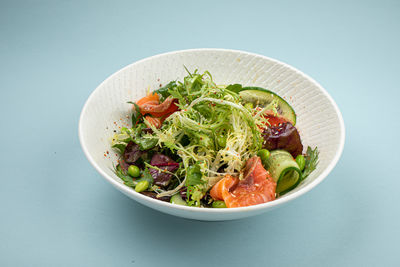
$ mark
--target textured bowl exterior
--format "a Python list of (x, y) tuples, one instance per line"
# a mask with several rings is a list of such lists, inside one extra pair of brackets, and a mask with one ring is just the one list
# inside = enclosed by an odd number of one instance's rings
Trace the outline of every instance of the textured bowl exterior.
[[(133, 199), (151, 208), (173, 215), (191, 219), (213, 221), (238, 219), (262, 213), (296, 198), (307, 192), (321, 182), (335, 166), (341, 155), (344, 145), (345, 133), (343, 120), (340, 112), (336, 104), (326, 91), (316, 82), (305, 74), (286, 64), (267, 57), (242, 51), (219, 49), (194, 49), (167, 53), (147, 58), (132, 64), (118, 71), (100, 84), (90, 96), (84, 106), (81, 115), (79, 125), (79, 137), (84, 152), (89, 161), (102, 176), (121, 192)], [(110, 147), (110, 139), (114, 131), (125, 125), (129, 125), (129, 118), (132, 106), (126, 102), (136, 100), (146, 95), (147, 91), (156, 89), (172, 80), (181, 80), (187, 74), (183, 66), (192, 71), (197, 68), (200, 72), (208, 70), (217, 84), (239, 83), (246, 86), (258, 86), (266, 88), (277, 93), (290, 103), (296, 112), (298, 129), (304, 146), (317, 146), (320, 152), (320, 161), (316, 170), (295, 189), (277, 200), (267, 203), (249, 207), (228, 209), (195, 208), (175, 205), (146, 197), (125, 186), (119, 178), (113, 173), (113, 166), (118, 158)]]

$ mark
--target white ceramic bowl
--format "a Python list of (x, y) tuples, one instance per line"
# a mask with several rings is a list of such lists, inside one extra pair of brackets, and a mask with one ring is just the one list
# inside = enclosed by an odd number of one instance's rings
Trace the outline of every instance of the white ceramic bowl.
[[(221, 49), (194, 49), (167, 53), (147, 58), (134, 63), (120, 70), (101, 83), (90, 96), (84, 106), (81, 115), (79, 125), (79, 137), (84, 152), (89, 161), (102, 176), (116, 188), (129, 197), (151, 208), (173, 215), (192, 219), (213, 221), (238, 219), (262, 213), (295, 199), (309, 191), (323, 180), (331, 171), (339, 160), (344, 146), (345, 134), (344, 124), (340, 111), (332, 98), (318, 83), (303, 73), (288, 65), (273, 59), (264, 56), (241, 51)], [(299, 130), (303, 145), (317, 146), (320, 152), (320, 161), (316, 170), (295, 189), (274, 201), (267, 203), (249, 207), (225, 209), (198, 208), (174, 205), (147, 197), (124, 185), (120, 179), (113, 173), (113, 165), (117, 159), (116, 155), (110, 147), (110, 138), (115, 130), (128, 123), (132, 105), (126, 101), (134, 101), (144, 96), (148, 90), (156, 89), (172, 80), (181, 80), (186, 74), (183, 65), (190, 70), (199, 69), (200, 72), (208, 70), (217, 84), (225, 84), (236, 83), (264, 87), (276, 92), (287, 100), (293, 107), (297, 114), (297, 122), (296, 126)]]

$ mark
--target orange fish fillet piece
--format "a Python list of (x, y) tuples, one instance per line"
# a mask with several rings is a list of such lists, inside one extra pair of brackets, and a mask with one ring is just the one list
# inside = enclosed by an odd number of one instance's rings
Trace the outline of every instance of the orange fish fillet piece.
[(210, 192), (211, 197), (217, 200), (223, 200), (228, 208), (250, 206), (268, 202), (275, 199), (276, 184), (273, 180), (268, 171), (266, 171), (262, 165), (260, 158), (256, 156), (254, 156), (247, 161), (245, 171), (244, 179), (241, 181), (237, 178), (227, 175), (221, 180), (213, 186)]

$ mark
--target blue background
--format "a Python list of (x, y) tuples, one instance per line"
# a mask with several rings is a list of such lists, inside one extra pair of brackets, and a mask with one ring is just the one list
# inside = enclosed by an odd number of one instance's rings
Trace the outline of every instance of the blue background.
[[(183, 1), (0, 1), (0, 110), (1, 114), (0, 195), (0, 266), (184, 266), (332, 266), (399, 266), (400, 214), (399, 135), (400, 5), (398, 1), (273, 1)], [(286, 62), (305, 72), (321, 83), (333, 97), (342, 111), (346, 126), (346, 143), (343, 155), (337, 166), (324, 182), (306, 195), (284, 207), (256, 217), (236, 221), (211, 223), (180, 219), (151, 210), (129, 199), (110, 186), (92, 167), (83, 155), (78, 139), (78, 119), (85, 100), (101, 81), (122, 67), (140, 59), (167, 51), (201, 47), (233, 48), (258, 53)]]

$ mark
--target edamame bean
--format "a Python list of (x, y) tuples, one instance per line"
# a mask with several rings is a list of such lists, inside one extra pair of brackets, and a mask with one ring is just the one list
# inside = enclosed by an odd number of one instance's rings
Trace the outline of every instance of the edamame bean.
[(135, 177), (135, 178), (140, 176), (140, 170), (137, 166), (133, 165), (130, 165), (128, 168), (128, 174), (133, 177)]
[(212, 207), (215, 208), (226, 208), (226, 205), (224, 201), (215, 201), (212, 203)]
[(137, 192), (141, 192), (145, 191), (148, 187), (149, 186), (149, 182), (147, 180), (143, 180), (143, 181), (138, 182), (136, 186), (135, 187), (135, 191)]
[(269, 158), (270, 154), (270, 152), (266, 149), (262, 149), (260, 150), (259, 150), (257, 154), (261, 159), (263, 161)]
[(301, 171), (303, 171), (305, 167), (305, 159), (303, 155), (298, 155), (295, 160), (296, 160), (296, 162), (298, 165)]

